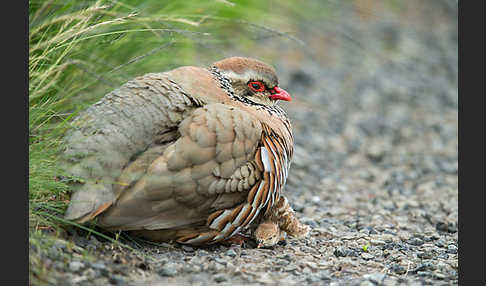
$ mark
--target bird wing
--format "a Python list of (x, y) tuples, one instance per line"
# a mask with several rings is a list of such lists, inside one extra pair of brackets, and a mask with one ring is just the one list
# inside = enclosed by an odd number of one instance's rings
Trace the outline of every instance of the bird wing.
[[(120, 188), (116, 202), (100, 215), (98, 222), (108, 228), (128, 230), (143, 229), (168, 229), (205, 221), (212, 212), (228, 209), (245, 202), (252, 188), (264, 179), (262, 173), (264, 166), (255, 161), (255, 154), (260, 152), (262, 133), (262, 123), (245, 111), (229, 105), (214, 103), (197, 109), (181, 123), (178, 130), (180, 137), (173, 143), (166, 147), (163, 153), (147, 165), (142, 156), (124, 169), (120, 177)], [(214, 217), (218, 221), (222, 220)]]
[(147, 150), (155, 142), (163, 142), (173, 140), (179, 136), (176, 131), (180, 122), (202, 104), (198, 100), (190, 96), (173, 80), (174, 76), (170, 72), (146, 74), (128, 82), (119, 88), (111, 92), (79, 115), (73, 122), (64, 139), (65, 149), (62, 155), (61, 164), (67, 174), (80, 178), (81, 182), (73, 185), (74, 192), (65, 215), (66, 219), (83, 222), (91, 219), (111, 205), (116, 199), (117, 195), (113, 189), (114, 183), (121, 173), (124, 167), (140, 154)]
[[(127, 181), (121, 189), (118, 200), (99, 216), (98, 222), (107, 228), (129, 230), (185, 229), (184, 235), (177, 238), (180, 243), (201, 244), (212, 243), (228, 238), (249, 226), (266, 206), (267, 211), (280, 198), (280, 191), (285, 183), (290, 162), (291, 151), (282, 139), (270, 127), (247, 112), (232, 106), (218, 103), (207, 105), (198, 109), (181, 123), (179, 129), (181, 136), (147, 167), (145, 172), (136, 183)], [(206, 225), (202, 230), (191, 226)], [(136, 160), (133, 164), (139, 164)]]

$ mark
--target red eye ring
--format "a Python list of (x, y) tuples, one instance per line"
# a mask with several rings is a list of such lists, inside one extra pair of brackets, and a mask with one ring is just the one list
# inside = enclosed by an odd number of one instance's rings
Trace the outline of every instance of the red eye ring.
[(266, 89), (265, 88), (264, 84), (260, 81), (250, 81), (248, 84), (248, 86), (252, 91), (257, 92), (262, 92)]

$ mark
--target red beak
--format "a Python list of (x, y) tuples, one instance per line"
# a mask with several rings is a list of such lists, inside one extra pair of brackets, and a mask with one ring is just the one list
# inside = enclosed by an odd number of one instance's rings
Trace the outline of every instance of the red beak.
[(277, 86), (275, 86), (272, 90), (276, 92), (272, 94), (268, 97), (274, 100), (278, 100), (291, 101), (291, 97), (290, 96), (286, 91), (282, 89)]

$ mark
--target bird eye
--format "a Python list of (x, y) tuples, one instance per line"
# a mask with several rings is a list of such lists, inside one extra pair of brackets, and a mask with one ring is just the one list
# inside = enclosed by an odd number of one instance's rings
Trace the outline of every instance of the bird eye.
[(263, 83), (259, 81), (250, 81), (248, 84), (248, 85), (252, 91), (257, 92), (261, 92), (265, 90), (265, 87)]

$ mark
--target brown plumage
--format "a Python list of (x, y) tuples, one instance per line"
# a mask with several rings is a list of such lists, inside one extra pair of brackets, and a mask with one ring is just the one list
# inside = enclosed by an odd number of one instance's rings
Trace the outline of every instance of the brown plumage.
[(254, 236), (257, 243), (257, 248), (264, 247), (271, 247), (277, 244), (280, 240), (284, 239), (282, 235), (286, 232), (282, 232), (277, 223), (270, 220), (266, 220), (259, 224), (254, 233)]
[(245, 230), (261, 216), (268, 214), (274, 204), (279, 201), (288, 173), (293, 151), (293, 139), (289, 121), (284, 111), (276, 104), (277, 100), (290, 100), (289, 94), (278, 87), (278, 80), (273, 68), (255, 59), (235, 57), (218, 61), (208, 68), (182, 67), (168, 72), (148, 74), (138, 77), (112, 92), (80, 114), (72, 123), (72, 127), (65, 136), (64, 166), (68, 172), (82, 179), (77, 184), (65, 217), (81, 223), (96, 218), (99, 225), (110, 230), (128, 230), (156, 241), (173, 241), (198, 245), (218, 242)]

